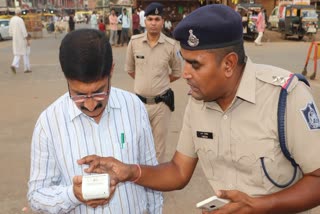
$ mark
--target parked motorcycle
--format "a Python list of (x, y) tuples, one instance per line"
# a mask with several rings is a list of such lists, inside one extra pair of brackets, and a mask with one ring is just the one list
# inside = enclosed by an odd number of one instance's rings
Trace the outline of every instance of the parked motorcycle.
[(54, 23), (52, 22), (50, 22), (46, 24), (46, 29), (48, 33), (51, 33), (55, 31)]

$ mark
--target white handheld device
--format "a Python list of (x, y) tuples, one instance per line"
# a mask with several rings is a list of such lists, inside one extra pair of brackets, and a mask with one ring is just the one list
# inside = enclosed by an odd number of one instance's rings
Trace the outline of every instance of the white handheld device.
[(213, 196), (211, 197), (206, 199), (196, 204), (196, 207), (200, 209), (203, 209), (207, 211), (210, 211), (218, 209), (231, 201), (228, 200), (219, 198), (217, 196)]
[(110, 178), (108, 174), (96, 174), (92, 175), (84, 175), (82, 179), (82, 193), (83, 199), (87, 200), (96, 199), (106, 198), (109, 197), (110, 191)]

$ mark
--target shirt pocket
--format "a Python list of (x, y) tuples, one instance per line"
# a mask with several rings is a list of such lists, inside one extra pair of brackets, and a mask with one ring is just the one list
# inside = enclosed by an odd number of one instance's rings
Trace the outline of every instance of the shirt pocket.
[(219, 149), (218, 141), (216, 136), (213, 137), (213, 139), (201, 138), (194, 136), (195, 146), (195, 152), (196, 152), (204, 172), (209, 179), (213, 179), (216, 180), (218, 175), (218, 174), (215, 170), (216, 159), (217, 160), (218, 159)]
[(264, 140), (250, 141), (245, 143), (241, 142), (237, 142), (235, 147), (236, 147), (235, 157), (237, 172), (237, 177), (239, 185), (245, 184), (242, 187), (248, 186), (253, 188), (253, 186), (263, 188), (267, 188), (265, 185), (266, 178), (262, 168), (261, 160), (262, 156), (264, 159), (264, 163), (267, 169), (267, 172), (271, 172), (277, 170), (277, 165), (275, 162), (275, 143), (273, 139)]
[(135, 63), (137, 68), (140, 68), (145, 64), (146, 60), (146, 56), (145, 58), (144, 54), (139, 53), (135, 53), (134, 58), (135, 56)]

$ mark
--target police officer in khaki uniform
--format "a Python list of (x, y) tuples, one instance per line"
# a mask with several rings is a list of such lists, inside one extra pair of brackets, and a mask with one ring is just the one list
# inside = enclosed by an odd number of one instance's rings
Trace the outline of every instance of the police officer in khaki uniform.
[[(266, 213), (310, 213), (312, 208), (320, 204), (320, 160), (318, 156), (320, 148), (320, 126), (319, 113), (308, 86), (300, 81), (288, 71), (268, 65), (256, 64), (246, 57), (243, 45), (241, 16), (229, 7), (222, 5), (208, 5), (194, 11), (179, 23), (174, 32), (174, 36), (181, 44), (181, 54), (185, 61), (183, 76), (186, 80), (191, 89), (191, 96), (186, 108), (183, 124), (176, 152), (170, 162), (151, 167), (147, 166), (131, 165), (124, 164), (110, 157), (101, 158), (93, 156), (87, 157), (81, 161), (91, 164), (89, 172), (107, 172), (116, 177), (118, 182), (133, 181), (140, 185), (162, 191), (181, 189), (188, 183), (199, 160), (205, 174), (213, 189), (219, 197), (230, 200), (228, 204), (215, 211), (210, 212), (216, 214), (229, 213), (244, 214), (253, 213), (257, 214)], [(278, 101), (281, 88), (287, 88), (287, 99), (285, 120), (286, 146), (294, 159), (299, 165), (300, 169), (295, 180), (286, 188), (276, 187), (289, 182), (292, 177), (294, 169), (280, 148), (278, 126)], [(267, 178), (266, 174), (275, 181), (277, 186)], [(202, 213), (210, 213), (204, 209)], [(267, 172), (263, 171), (263, 165)]]
[(163, 5), (159, 3), (152, 3), (145, 9), (145, 15), (146, 33), (133, 36), (128, 46), (126, 60), (125, 69), (131, 77), (135, 79), (134, 88), (135, 92), (145, 105), (148, 112), (149, 118), (152, 128), (158, 162), (163, 162), (164, 160), (166, 140), (172, 111), (174, 110), (174, 101), (173, 92), (170, 88), (170, 83), (180, 78), (182, 70), (181, 63), (178, 52), (180, 47), (177, 42), (161, 33), (163, 27), (164, 21), (162, 17), (163, 9)]

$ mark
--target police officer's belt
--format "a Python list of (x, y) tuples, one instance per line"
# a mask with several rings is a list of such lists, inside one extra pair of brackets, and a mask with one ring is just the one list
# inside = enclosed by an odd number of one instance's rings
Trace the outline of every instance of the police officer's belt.
[(140, 99), (143, 103), (148, 104), (155, 104), (159, 103), (163, 101), (163, 98), (162, 97), (167, 95), (169, 91), (168, 89), (167, 91), (166, 91), (163, 93), (154, 97), (144, 97), (138, 94), (136, 94)]

